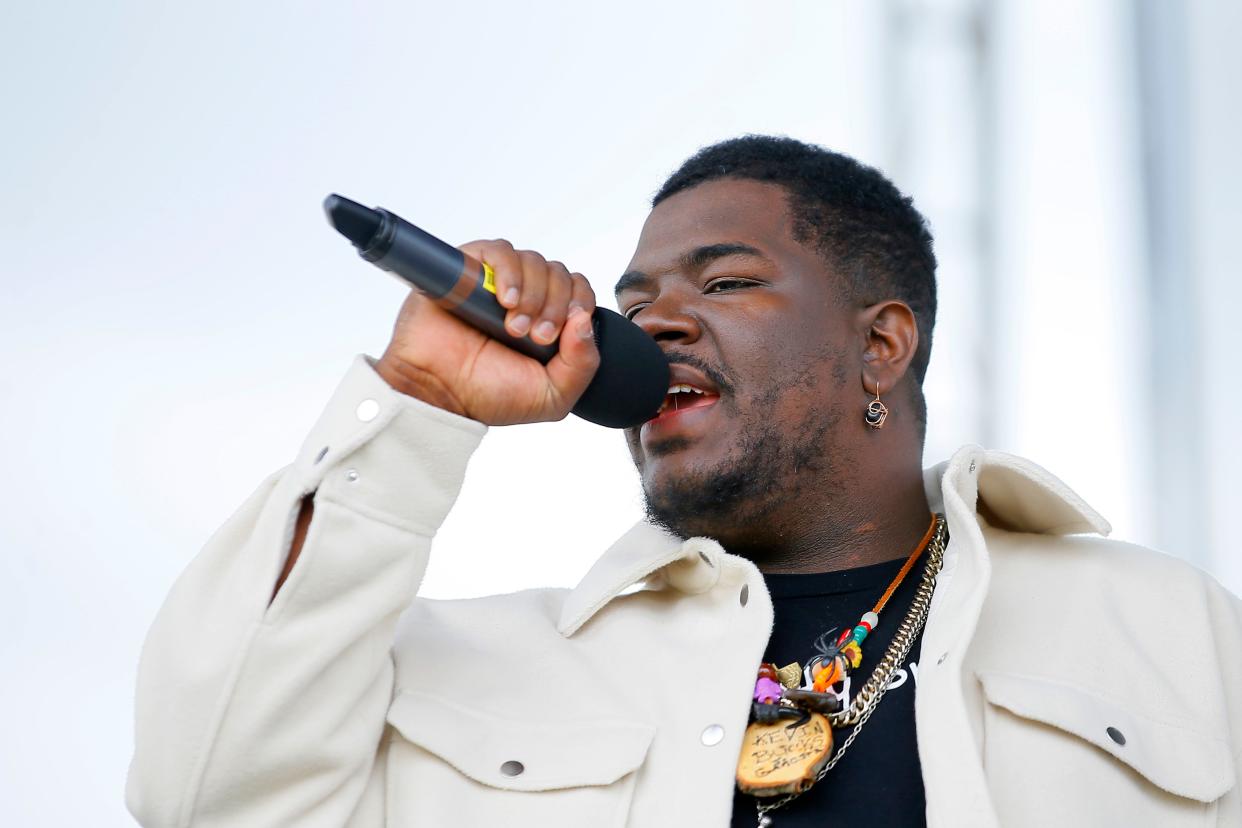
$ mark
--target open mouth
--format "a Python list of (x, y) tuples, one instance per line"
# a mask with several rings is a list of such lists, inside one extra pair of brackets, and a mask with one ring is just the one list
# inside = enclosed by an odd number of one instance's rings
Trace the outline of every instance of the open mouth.
[(659, 419), (680, 412), (712, 405), (719, 399), (719, 394), (685, 383), (680, 383), (670, 386), (663, 402), (654, 419)]

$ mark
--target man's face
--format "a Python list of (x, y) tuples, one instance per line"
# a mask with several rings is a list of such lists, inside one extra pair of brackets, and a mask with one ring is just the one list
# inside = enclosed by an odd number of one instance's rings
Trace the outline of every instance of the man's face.
[(657, 205), (646, 221), (631, 263), (617, 286), (618, 307), (658, 341), (671, 361), (673, 386), (684, 391), (669, 395), (659, 416), (625, 434), (641, 478), (650, 516), (683, 536), (708, 534), (736, 551), (768, 544), (790, 523), (814, 508), (815, 486), (838, 485), (851, 468), (850, 429), (841, 414), (857, 401), (862, 358), (854, 311), (841, 299), (839, 279), (819, 254), (793, 238), (786, 191), (778, 185), (739, 179), (719, 179), (680, 192)]

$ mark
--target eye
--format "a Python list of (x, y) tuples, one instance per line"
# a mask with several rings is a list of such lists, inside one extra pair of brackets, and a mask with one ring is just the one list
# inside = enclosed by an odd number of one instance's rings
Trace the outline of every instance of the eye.
[(623, 316), (627, 319), (632, 320), (637, 313), (650, 303), (639, 303), (623, 311)]
[(751, 280), (737, 277), (722, 277), (708, 283), (704, 288), (704, 293), (712, 293), (724, 291), (728, 291), (755, 286), (757, 283)]

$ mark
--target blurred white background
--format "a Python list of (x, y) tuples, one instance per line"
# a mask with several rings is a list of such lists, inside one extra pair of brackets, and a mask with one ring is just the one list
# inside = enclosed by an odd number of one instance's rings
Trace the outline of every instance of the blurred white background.
[[(268, 472), (288, 462), (354, 354), (381, 352), (404, 289), (360, 260), (324, 222), (319, 203), (331, 190), (393, 209), (451, 242), (501, 235), (583, 270), (607, 303), (661, 180), (699, 146), (746, 132), (783, 133), (847, 152), (886, 171), (929, 217), (938, 244), (942, 309), (927, 390), (930, 406), (929, 465), (967, 441), (1024, 454), (1059, 475), (1115, 524), (1115, 535), (1181, 555), (1242, 592), (1242, 560), (1227, 541), (1239, 504), (1229, 472), (1242, 466), (1234, 316), (1242, 301), (1234, 264), (1242, 186), (1239, 3), (985, 1), (548, 4), (78, 2), (6, 3), (0, 33), (0, 276), (0, 421), (9, 471), (0, 477), (0, 621), (2, 637), (0, 824), (131, 826), (121, 798), (131, 743), (133, 678), (144, 633), (171, 582), (211, 532)], [(441, 535), (423, 593), (451, 597), (575, 582), (606, 542), (640, 516), (638, 488), (619, 434), (573, 422), (494, 430), (474, 459), (462, 498)], [(529, 537), (564, 554), (530, 557)]]

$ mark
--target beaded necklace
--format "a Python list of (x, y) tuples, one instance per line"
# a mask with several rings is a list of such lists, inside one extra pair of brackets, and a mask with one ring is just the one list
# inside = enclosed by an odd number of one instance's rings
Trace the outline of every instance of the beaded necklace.
[[(875, 605), (851, 628), (846, 628), (829, 647), (826, 642), (836, 629), (824, 633), (813, 643), (816, 651), (805, 664), (792, 663), (782, 667), (766, 662), (759, 667), (749, 725), (745, 734), (737, 771), (738, 789), (756, 797), (760, 828), (772, 825), (771, 813), (817, 783), (842, 757), (874, 710), (922, 628), (947, 541), (946, 525), (942, 515), (933, 515), (929, 529)], [(924, 551), (929, 551), (922, 578), (911, 607), (880, 662), (850, 703), (850, 678), (862, 663), (862, 644), (878, 624), (881, 612)], [(855, 726), (839, 748), (833, 754), (833, 728)]]

